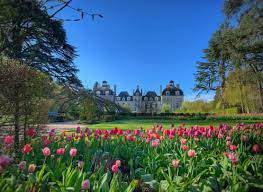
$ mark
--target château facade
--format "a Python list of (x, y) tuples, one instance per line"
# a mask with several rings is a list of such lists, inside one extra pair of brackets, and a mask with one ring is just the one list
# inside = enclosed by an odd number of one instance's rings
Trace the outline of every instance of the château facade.
[(131, 96), (127, 91), (122, 91), (117, 95), (116, 89), (116, 85), (114, 85), (114, 89), (113, 91), (107, 81), (103, 81), (101, 85), (97, 82), (94, 84), (93, 91), (97, 96), (115, 103), (121, 106), (129, 108), (131, 112), (136, 113), (161, 113), (163, 108), (166, 107), (171, 112), (173, 112), (181, 107), (184, 97), (183, 91), (180, 89), (179, 84), (175, 85), (172, 79), (167, 85), (165, 89), (160, 88), (160, 95), (158, 95), (153, 91), (149, 91), (145, 94), (143, 94), (142, 89), (141, 90), (138, 85)]

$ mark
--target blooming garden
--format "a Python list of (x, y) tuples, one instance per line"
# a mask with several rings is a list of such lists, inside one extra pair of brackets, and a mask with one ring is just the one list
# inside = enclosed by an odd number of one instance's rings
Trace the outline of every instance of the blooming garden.
[(19, 155), (14, 156), (13, 139), (12, 135), (4, 138), (2, 149), (3, 153), (0, 157), (0, 191), (113, 191), (124, 191), (128, 192), (136, 191), (263, 191), (263, 168), (262, 139), (263, 123), (247, 125), (242, 123), (232, 127), (227, 125), (201, 127), (195, 126), (188, 128), (184, 126), (165, 128), (161, 125), (155, 125), (150, 129), (123, 130), (118, 128), (109, 130), (91, 129), (87, 128), (82, 130), (78, 127), (74, 132), (63, 132), (57, 133), (54, 129), (41, 137), (36, 137), (33, 129), (28, 130), (30, 141), (23, 147)]

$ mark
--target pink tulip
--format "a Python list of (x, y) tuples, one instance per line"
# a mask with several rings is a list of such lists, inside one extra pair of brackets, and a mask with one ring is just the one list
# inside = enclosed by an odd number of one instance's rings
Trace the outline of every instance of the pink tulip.
[(175, 168), (179, 167), (180, 160), (172, 160), (172, 166)]
[(44, 147), (46, 148), (42, 149), (43, 154), (45, 157), (50, 156), (51, 152), (49, 148), (48, 147)]
[(196, 156), (196, 154), (195, 150), (189, 150), (188, 152), (188, 156), (191, 157), (191, 158)]
[(114, 173), (118, 172), (119, 169), (117, 165), (115, 164), (114, 164), (111, 169), (112, 169), (113, 174)]
[(187, 139), (181, 138), (180, 141), (182, 145), (185, 145), (187, 143)]
[(57, 149), (56, 153), (58, 154), (56, 155), (63, 155), (65, 152), (65, 148), (61, 148)]
[(75, 157), (77, 154), (77, 149), (75, 148), (71, 148), (70, 151), (70, 155), (71, 157)]
[(116, 160), (115, 164), (119, 167), (121, 166), (121, 161), (120, 160)]
[(154, 148), (159, 146), (160, 144), (160, 140), (158, 139), (156, 139), (151, 142), (151, 146), (154, 147)]
[(89, 189), (90, 185), (90, 181), (87, 179), (88, 180), (84, 180), (82, 183), (82, 189), (85, 190)]
[(231, 145), (231, 141), (226, 141), (226, 145), (229, 146)]
[(186, 145), (183, 145), (181, 148), (182, 150), (186, 151), (190, 148)]

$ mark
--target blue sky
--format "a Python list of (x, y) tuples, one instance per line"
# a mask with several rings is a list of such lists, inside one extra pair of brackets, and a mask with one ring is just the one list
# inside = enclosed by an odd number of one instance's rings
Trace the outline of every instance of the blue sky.
[[(222, 12), (223, 0), (74, 0), (72, 6), (90, 12), (94, 12), (103, 14), (103, 19), (98, 18), (93, 21), (89, 17), (79, 22), (66, 22), (65, 27), (68, 34), (68, 39), (70, 43), (76, 47), (79, 56), (74, 60), (80, 71), (78, 74), (84, 85), (91, 88), (95, 81), (107, 80), (112, 85), (117, 84), (117, 91), (128, 90), (130, 94), (138, 83), (144, 91), (153, 90), (159, 93), (159, 89), (160, 85), (165, 86), (169, 80), (173, 80), (177, 83), (179, 83), (187, 98), (192, 99), (194, 95), (192, 90), (194, 86), (194, 75), (196, 68), (196, 61), (200, 60), (202, 56), (202, 49), (206, 48), (210, 37), (223, 21), (223, 16)], [(70, 10), (66, 10), (62, 13), (64, 18), (75, 18), (77, 14)], [(211, 97), (211, 94), (203, 95), (205, 99)]]

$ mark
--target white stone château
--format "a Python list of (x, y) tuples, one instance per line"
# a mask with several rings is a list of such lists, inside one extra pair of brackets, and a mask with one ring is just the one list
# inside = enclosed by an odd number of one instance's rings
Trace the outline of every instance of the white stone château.
[(148, 91), (144, 96), (141, 90), (138, 85), (136, 89), (137, 90), (133, 91), (133, 95), (129, 95), (128, 91), (121, 91), (117, 96), (116, 89), (116, 84), (113, 91), (107, 81), (103, 81), (101, 86), (97, 81), (94, 85), (93, 91), (96, 95), (100, 97), (115, 103), (124, 107), (129, 108), (131, 112), (136, 113), (161, 113), (164, 108), (168, 108), (169, 112), (173, 112), (181, 107), (184, 97), (183, 91), (180, 89), (179, 84), (174, 85), (174, 81), (171, 80), (167, 85), (165, 89), (160, 88), (160, 95), (158, 95), (153, 91)]

